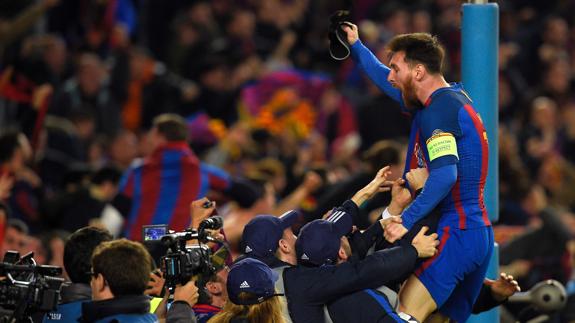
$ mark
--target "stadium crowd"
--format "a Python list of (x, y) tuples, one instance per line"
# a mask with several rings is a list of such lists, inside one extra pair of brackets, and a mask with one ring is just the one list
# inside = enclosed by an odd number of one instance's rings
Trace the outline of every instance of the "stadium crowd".
[[(67, 243), (89, 226), (108, 231), (98, 235), (102, 241), (126, 237), (140, 242), (142, 224), (166, 224), (178, 231), (190, 225), (190, 206), (206, 197), (214, 201), (225, 225), (218, 238), (225, 239), (231, 249), (206, 286), (212, 300), (198, 305), (195, 287), (180, 288), (176, 304), (193, 307), (199, 323), (220, 311), (239, 311), (231, 303), (254, 308), (248, 298), (232, 296), (225, 286), (232, 261), (249, 253), (244, 235), (257, 215), (279, 216), (294, 209), (288, 226), (301, 237), (306, 227), (328, 214), (347, 213), (360, 231), (379, 227), (380, 215), (393, 200), (390, 192), (373, 193), (369, 200), (349, 206), (355, 194), (381, 177), (380, 168), (387, 166), (385, 180), (395, 182), (402, 174), (410, 125), (409, 118), (362, 73), (352, 59), (337, 61), (330, 58), (327, 34), (329, 14), (350, 4), (346, 1), (276, 0), (169, 0), (34, 0), (18, 1), (0, 0), (0, 255), (7, 250), (34, 251), (37, 262), (65, 267)], [(500, 0), (499, 63), (499, 220), (494, 223), (495, 240), (500, 244), (500, 271), (512, 275), (525, 291), (543, 279), (556, 279), (567, 287), (569, 305), (552, 319), (559, 323), (575, 319), (575, 189), (571, 184), (575, 179), (575, 26), (573, 1)], [(385, 44), (398, 33), (427, 32), (437, 35), (448, 51), (444, 74), (449, 82), (460, 80), (460, 0), (379, 1), (353, 0), (352, 21), (359, 26), (361, 41), (386, 63)], [(72, 282), (99, 288), (96, 300), (125, 293), (105, 284), (111, 274), (95, 266), (107, 252), (121, 254), (122, 247), (146, 253), (125, 240), (105, 245), (79, 277), (69, 272), (65, 276)], [(272, 268), (298, 264), (294, 234), (271, 238), (276, 260), (265, 255), (253, 256)], [(303, 301), (305, 292), (279, 289), (272, 273), (259, 263), (243, 260), (244, 272), (263, 271), (258, 283), (266, 290), (265, 299), (279, 291), (303, 302), (290, 306), (318, 310)], [(362, 291), (393, 284), (398, 277), (381, 277), (358, 289), (346, 289), (336, 303), (357, 302)], [(366, 261), (361, 244), (351, 238), (352, 252), (330, 262)], [(286, 272), (283, 283), (288, 284), (290, 276), (311, 277), (315, 264)], [(147, 294), (161, 294), (162, 275), (153, 272)], [(420, 249), (408, 245), (397, 246), (415, 262)], [(325, 308), (335, 321), (345, 322), (345, 313), (337, 313), (337, 304)], [(523, 309), (507, 303), (503, 316), (517, 315)], [(310, 304), (334, 299), (327, 289), (321, 299), (309, 299)], [(200, 209), (196, 206), (191, 222), (197, 228)], [(391, 293), (373, 291), (393, 304)], [(403, 270), (382, 268), (400, 276)], [(342, 235), (352, 230), (346, 222)], [(84, 288), (82, 302), (90, 299)], [(270, 293), (270, 280), (277, 285)]]

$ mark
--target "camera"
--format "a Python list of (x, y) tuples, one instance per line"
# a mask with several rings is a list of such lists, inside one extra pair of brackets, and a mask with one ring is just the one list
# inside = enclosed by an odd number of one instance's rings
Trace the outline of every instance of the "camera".
[[(202, 290), (208, 278), (216, 272), (216, 270), (211, 261), (211, 249), (204, 243), (213, 242), (220, 242), (208, 235), (208, 229), (215, 230), (219, 229), (223, 226), (223, 221), (221, 217), (215, 216), (204, 220), (200, 224), (197, 230), (190, 229), (180, 232), (170, 232), (160, 238), (161, 242), (168, 248), (166, 253), (161, 259), (161, 264), (163, 268), (166, 286), (172, 295), (177, 284), (183, 285), (191, 280), (193, 276), (198, 276), (198, 287)], [(198, 244), (191, 246), (186, 246), (187, 242), (191, 240), (197, 240)]]
[(21, 258), (18, 252), (11, 251), (7, 251), (0, 265), (0, 322), (22, 322), (31, 321), (31, 315), (56, 309), (59, 300), (60, 290), (65, 279), (56, 276), (62, 275), (62, 268), (54, 266), (37, 265), (33, 258), (32, 251)]

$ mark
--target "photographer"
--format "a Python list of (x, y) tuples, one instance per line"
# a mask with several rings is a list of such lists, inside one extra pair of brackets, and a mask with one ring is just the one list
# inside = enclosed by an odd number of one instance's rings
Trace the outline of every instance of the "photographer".
[(104, 242), (97, 246), (92, 256), (91, 286), (92, 292), (92, 301), (83, 303), (81, 322), (111, 322), (115, 321), (126, 322), (158, 322), (157, 316), (149, 313), (150, 307), (150, 300), (144, 293), (148, 283), (151, 266), (151, 257), (146, 249), (139, 243), (123, 239)]
[(112, 236), (107, 231), (93, 227), (85, 227), (74, 232), (66, 243), (64, 251), (64, 267), (70, 278), (71, 284), (64, 286), (61, 291), (61, 301), (56, 310), (47, 314), (44, 318), (43, 322), (66, 322), (75, 320), (81, 316), (81, 304), (91, 300), (90, 276), (89, 273), (91, 266), (90, 260), (94, 250), (100, 243), (112, 240)]

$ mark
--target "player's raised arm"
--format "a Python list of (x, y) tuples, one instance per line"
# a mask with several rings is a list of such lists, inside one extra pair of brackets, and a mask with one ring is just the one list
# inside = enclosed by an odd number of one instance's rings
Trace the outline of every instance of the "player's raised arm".
[(347, 22), (341, 27), (347, 34), (347, 40), (350, 47), (352, 58), (358, 63), (361, 68), (376, 85), (387, 95), (396, 101), (403, 105), (403, 102), (400, 90), (393, 87), (387, 78), (390, 72), (390, 69), (378, 60), (376, 56), (366, 47), (362, 43), (359, 38), (358, 27), (354, 24)]

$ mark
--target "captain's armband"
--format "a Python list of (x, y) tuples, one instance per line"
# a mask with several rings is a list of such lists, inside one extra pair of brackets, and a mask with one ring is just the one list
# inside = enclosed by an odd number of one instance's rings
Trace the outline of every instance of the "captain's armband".
[(443, 132), (430, 137), (426, 142), (427, 148), (430, 162), (440, 157), (452, 155), (459, 159), (458, 154), (456, 140), (454, 136), (451, 133)]

